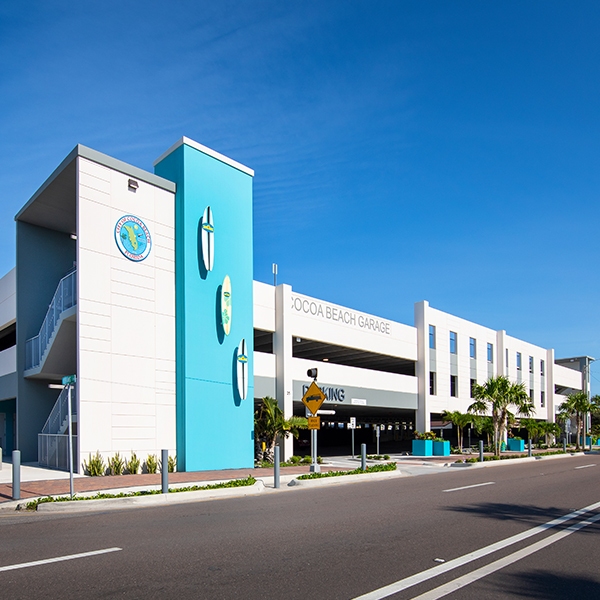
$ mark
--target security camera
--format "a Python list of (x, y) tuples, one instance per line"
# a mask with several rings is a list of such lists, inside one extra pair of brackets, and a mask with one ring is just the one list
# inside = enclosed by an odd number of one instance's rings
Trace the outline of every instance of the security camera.
[(307, 376), (314, 379), (315, 380), (317, 379), (318, 369), (316, 368), (312, 368), (307, 370)]

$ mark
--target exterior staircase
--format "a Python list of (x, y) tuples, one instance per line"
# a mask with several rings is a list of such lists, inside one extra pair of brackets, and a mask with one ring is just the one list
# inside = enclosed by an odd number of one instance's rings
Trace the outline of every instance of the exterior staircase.
[[(68, 437), (69, 424), (68, 415), (68, 391), (66, 387), (61, 392), (41, 432), (38, 436), (38, 462), (40, 466), (63, 470), (69, 470), (68, 453), (69, 444)], [(71, 388), (71, 405), (73, 425), (73, 453), (75, 458), (77, 443), (76, 427), (77, 421), (77, 401), (76, 386)], [(75, 459), (72, 464), (76, 465)]]

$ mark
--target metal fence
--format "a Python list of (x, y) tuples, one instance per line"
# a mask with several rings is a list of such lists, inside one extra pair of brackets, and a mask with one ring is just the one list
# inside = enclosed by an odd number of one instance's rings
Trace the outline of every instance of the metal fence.
[[(38, 460), (39, 466), (62, 470), (69, 470), (68, 456), (69, 442), (69, 436), (64, 434), (38, 434)], [(76, 458), (77, 436), (73, 435), (73, 461), (74, 469), (76, 472)]]
[(60, 280), (51, 303), (49, 307), (38, 335), (26, 341), (25, 371), (26, 370), (38, 367), (62, 313), (76, 304), (76, 271), (73, 271)]

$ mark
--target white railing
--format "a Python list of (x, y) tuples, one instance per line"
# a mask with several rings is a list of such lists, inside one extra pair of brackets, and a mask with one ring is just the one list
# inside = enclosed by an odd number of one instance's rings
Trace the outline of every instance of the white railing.
[(40, 366), (44, 354), (58, 322), (63, 312), (76, 304), (76, 272), (75, 270), (70, 273), (60, 280), (51, 303), (49, 307), (38, 335), (26, 341), (25, 371)]
[[(68, 457), (69, 449), (69, 435), (38, 434), (38, 462), (40, 466), (62, 470), (69, 470), (69, 465)], [(76, 456), (77, 436), (73, 436), (73, 464), (76, 465)]]
[[(64, 434), (68, 429), (68, 392), (66, 387), (60, 393), (40, 434), (50, 434), (48, 435)], [(75, 421), (77, 413), (76, 387), (71, 387), (71, 406), (73, 421)]]

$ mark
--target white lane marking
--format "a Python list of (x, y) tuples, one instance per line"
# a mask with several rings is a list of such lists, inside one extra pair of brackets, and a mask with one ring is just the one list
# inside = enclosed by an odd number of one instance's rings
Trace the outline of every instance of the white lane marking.
[(575, 467), (575, 469), (580, 469), (592, 467), (596, 466), (596, 464), (590, 464), (586, 465)]
[(598, 514), (587, 520), (579, 522), (562, 531), (548, 537), (516, 552), (447, 583), (414, 598), (411, 600), (437, 600), (449, 594), (520, 560), (550, 545), (595, 522), (600, 520), (600, 514)]
[(34, 561), (30, 562), (4, 566), (0, 567), (0, 572), (19, 569), (36, 566), (71, 560), (93, 556), (114, 552), (123, 550), (121, 549), (123, 548), (116, 547), (105, 549), (75, 554)]
[(381, 600), (410, 587), (421, 583), (461, 566), (543, 532), (600, 507), (600, 501), (593, 504), (565, 515), (543, 524), (487, 546), (480, 549), (408, 577), (378, 589), (355, 598), (354, 600)]
[(471, 485), (455, 488), (443, 490), (443, 492), (450, 492), (468, 489), (484, 486), (491, 485), (495, 484), (495, 482), (485, 482), (487, 483), (483, 483)]

